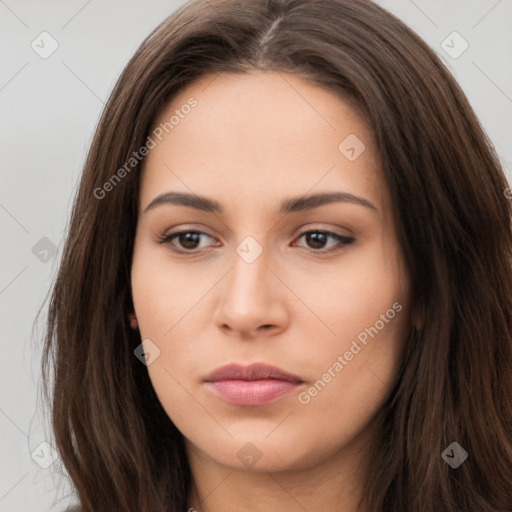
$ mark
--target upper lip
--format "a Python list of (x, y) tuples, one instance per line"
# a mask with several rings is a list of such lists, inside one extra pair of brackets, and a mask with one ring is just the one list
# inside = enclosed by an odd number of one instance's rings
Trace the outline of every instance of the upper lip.
[(209, 374), (205, 379), (206, 382), (212, 382), (224, 380), (249, 380), (272, 379), (286, 380), (292, 382), (304, 382), (301, 378), (285, 371), (277, 367), (264, 363), (254, 363), (247, 366), (237, 363), (233, 363), (218, 368)]

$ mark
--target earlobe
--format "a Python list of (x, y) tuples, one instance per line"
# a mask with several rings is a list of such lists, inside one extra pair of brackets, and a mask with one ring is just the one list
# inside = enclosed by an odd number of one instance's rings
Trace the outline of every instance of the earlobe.
[(129, 319), (131, 328), (135, 330), (138, 326), (138, 323), (134, 312), (131, 312), (129, 315)]

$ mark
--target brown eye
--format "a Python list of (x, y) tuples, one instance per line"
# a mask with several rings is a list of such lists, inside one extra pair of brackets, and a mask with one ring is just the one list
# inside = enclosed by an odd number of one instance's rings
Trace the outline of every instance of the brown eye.
[[(182, 231), (170, 234), (163, 237), (159, 240), (159, 243), (167, 245), (174, 251), (183, 253), (188, 252), (192, 252), (197, 249), (203, 247), (197, 247), (201, 240), (201, 236), (203, 235), (209, 238), (213, 238), (205, 232), (194, 230), (189, 230), (187, 231)], [(176, 248), (176, 244), (172, 244), (175, 240), (178, 244), (180, 248)]]
[(196, 249), (197, 245), (200, 240), (200, 234), (195, 232), (187, 232), (185, 233), (181, 233), (177, 235), (177, 239), (181, 247), (188, 249)]
[[(326, 253), (341, 249), (345, 246), (355, 241), (355, 239), (327, 231), (317, 230), (311, 230), (301, 234), (297, 239), (304, 238), (308, 247), (314, 251), (312, 252)], [(159, 243), (167, 246), (174, 252), (184, 254), (188, 253), (192, 254), (208, 246), (200, 246), (202, 237), (214, 238), (204, 232), (196, 230), (185, 230), (166, 235), (159, 239)], [(330, 239), (338, 242), (333, 247), (327, 249), (326, 247)]]
[[(329, 252), (336, 250), (354, 242), (354, 238), (346, 237), (333, 232), (317, 230), (312, 230), (301, 234), (299, 239), (304, 237), (309, 248), (316, 250), (318, 252)], [(324, 249), (329, 239), (333, 239), (338, 241), (338, 245), (333, 248)]]

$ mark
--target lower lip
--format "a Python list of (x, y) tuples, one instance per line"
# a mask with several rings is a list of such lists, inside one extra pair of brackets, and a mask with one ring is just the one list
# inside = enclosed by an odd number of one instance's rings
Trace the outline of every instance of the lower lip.
[(275, 379), (265, 379), (261, 380), (225, 380), (206, 383), (211, 390), (218, 396), (228, 403), (235, 405), (244, 405), (251, 406), (264, 405), (275, 401), (285, 395), (293, 391), (300, 385), (299, 383)]

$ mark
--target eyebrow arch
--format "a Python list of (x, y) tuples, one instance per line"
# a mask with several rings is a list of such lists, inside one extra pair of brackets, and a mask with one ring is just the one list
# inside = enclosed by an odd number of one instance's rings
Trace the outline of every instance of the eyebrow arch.
[[(327, 193), (318, 193), (313, 195), (291, 198), (284, 200), (281, 205), (279, 212), (281, 214), (285, 214), (304, 211), (316, 208), (328, 204), (336, 202), (342, 202), (360, 205), (376, 211), (377, 209), (372, 202), (364, 198), (345, 192), (331, 192)], [(151, 210), (162, 204), (174, 204), (181, 205), (200, 210), (220, 214), (224, 213), (223, 207), (215, 200), (193, 194), (177, 192), (166, 192), (155, 197), (146, 208), (144, 212)]]

